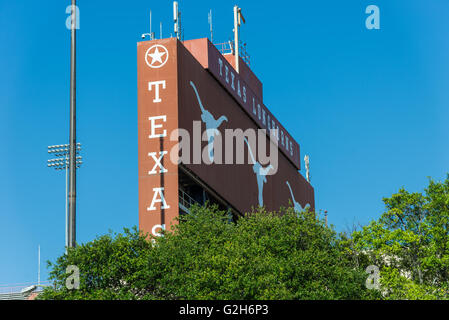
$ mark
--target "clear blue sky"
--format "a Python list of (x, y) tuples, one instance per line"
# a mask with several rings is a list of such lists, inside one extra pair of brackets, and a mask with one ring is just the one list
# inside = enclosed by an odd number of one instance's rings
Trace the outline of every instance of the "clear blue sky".
[[(317, 209), (329, 210), (329, 220), (341, 231), (354, 222), (364, 224), (379, 217), (383, 210), (382, 197), (391, 195), (403, 186), (412, 191), (422, 191), (429, 176), (442, 180), (448, 171), (449, 69), (449, 4), (448, 0), (292, 1), (279, 2), (267, 1), (181, 1), (182, 19), (186, 40), (208, 36), (208, 11), (212, 8), (216, 42), (230, 40), (232, 29), (234, 3), (242, 7), (247, 23), (242, 29), (243, 40), (247, 42), (253, 69), (264, 84), (264, 102), (301, 145), (302, 152), (310, 155), (312, 184), (315, 188)], [(44, 261), (53, 260), (62, 253), (64, 244), (65, 173), (46, 168), (47, 145), (67, 143), (68, 137), (69, 69), (70, 32), (65, 27), (67, 1), (0, 1), (0, 284), (37, 281), (37, 246), (41, 245), (43, 281), (48, 274)], [(172, 1), (79, 1), (81, 23), (78, 38), (78, 139), (83, 145), (84, 166), (78, 171), (78, 242), (85, 242), (110, 230), (116, 231), (138, 224), (136, 44), (142, 32), (149, 32), (149, 10), (153, 11), (153, 28), (159, 36), (159, 21), (163, 22), (164, 38), (171, 33)], [(371, 4), (379, 5), (381, 30), (365, 29), (365, 8)]]

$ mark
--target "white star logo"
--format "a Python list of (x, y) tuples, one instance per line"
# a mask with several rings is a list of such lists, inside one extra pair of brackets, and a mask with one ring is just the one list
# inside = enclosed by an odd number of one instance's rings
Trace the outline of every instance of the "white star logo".
[[(146, 52), (145, 56), (145, 60), (148, 66), (152, 68), (159, 68), (163, 66), (166, 63), (168, 59), (168, 51), (164, 46), (157, 44), (149, 48)], [(151, 61), (149, 61), (150, 59), (151, 57)]]

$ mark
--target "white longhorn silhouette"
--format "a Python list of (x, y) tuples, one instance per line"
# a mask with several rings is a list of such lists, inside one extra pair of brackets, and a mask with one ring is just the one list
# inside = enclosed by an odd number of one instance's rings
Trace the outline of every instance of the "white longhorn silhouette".
[(263, 186), (267, 181), (266, 176), (271, 169), (273, 169), (273, 167), (271, 164), (264, 168), (259, 162), (255, 161), (251, 148), (246, 138), (244, 138), (245, 141), (248, 146), (248, 148), (253, 164), (253, 171), (256, 175), (258, 187), (258, 196), (259, 206), (263, 207)]
[(294, 210), (298, 212), (298, 213), (303, 211), (304, 210), (308, 207), (310, 207), (310, 205), (308, 204), (303, 208), (295, 199), (290, 185), (288, 181), (285, 182), (290, 190), (290, 191), (294, 206)]
[(216, 120), (213, 115), (207, 110), (203, 106), (199, 95), (195, 85), (191, 80), (190, 84), (193, 88), (197, 97), (198, 103), (202, 113), (201, 115), (201, 119), (205, 124), (206, 128), (206, 132), (208, 140), (208, 151), (209, 159), (212, 163), (214, 159), (214, 139), (215, 135), (219, 135), (218, 127), (222, 124), (223, 121), (228, 121), (227, 117), (223, 115)]

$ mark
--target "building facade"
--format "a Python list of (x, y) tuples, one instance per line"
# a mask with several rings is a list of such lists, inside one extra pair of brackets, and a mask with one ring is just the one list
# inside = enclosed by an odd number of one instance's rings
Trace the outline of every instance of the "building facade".
[(235, 56), (231, 54), (223, 55), (207, 38), (185, 41), (172, 38), (139, 42), (137, 47), (138, 71), (138, 128), (139, 194), (139, 229), (158, 237), (161, 230), (169, 228), (179, 214), (189, 214), (189, 207), (196, 202), (202, 204), (208, 201), (217, 204), (236, 218), (258, 206), (264, 206), (268, 210), (277, 210), (281, 207), (293, 206), (299, 211), (308, 206), (314, 209), (314, 189), (300, 173), (300, 146), (263, 103), (263, 85), (243, 60), (239, 61), (239, 73), (235, 69)]

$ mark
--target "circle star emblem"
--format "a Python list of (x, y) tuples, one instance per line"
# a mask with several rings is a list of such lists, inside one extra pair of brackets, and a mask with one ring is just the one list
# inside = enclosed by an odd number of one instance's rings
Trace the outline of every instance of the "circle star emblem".
[(145, 60), (148, 66), (152, 68), (161, 68), (167, 62), (169, 54), (168, 55), (168, 51), (164, 46), (158, 44), (151, 46), (146, 52), (145, 56)]

